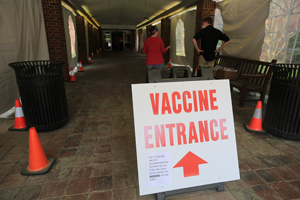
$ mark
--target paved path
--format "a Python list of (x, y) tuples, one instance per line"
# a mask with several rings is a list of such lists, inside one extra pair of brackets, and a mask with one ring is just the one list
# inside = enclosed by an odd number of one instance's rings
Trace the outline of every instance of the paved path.
[[(70, 120), (62, 129), (38, 134), (47, 156), (57, 158), (53, 168), (48, 174), (37, 176), (22, 176), (19, 172), (28, 164), (28, 132), (10, 132), (6, 129), (14, 124), (13, 117), (5, 120), (0, 119), (0, 199), (27, 199), (66, 199), (79, 200), (83, 199), (112, 200), (156, 200), (156, 195), (139, 196), (135, 144), (131, 91), (131, 84), (145, 82), (145, 56), (137, 52), (103, 52), (93, 60), (93, 64), (84, 65), (85, 73), (76, 73), (77, 82), (65, 82)], [(260, 199), (300, 199), (300, 142), (290, 141), (279, 139), (267, 134), (256, 134), (245, 131), (244, 124), (249, 124), (257, 103), (245, 103), (245, 108), (238, 108), (239, 92), (233, 91), (232, 95), (241, 180), (224, 183), (227, 189), (223, 192), (218, 192), (214, 189), (169, 196), (165, 199), (188, 200), (213, 199), (227, 200), (235, 199), (239, 200)]]

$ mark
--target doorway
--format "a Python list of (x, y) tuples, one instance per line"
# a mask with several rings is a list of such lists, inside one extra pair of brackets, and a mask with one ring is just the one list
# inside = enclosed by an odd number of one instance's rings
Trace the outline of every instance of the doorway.
[(130, 50), (132, 49), (131, 44), (131, 31), (123, 31), (123, 46), (124, 50)]
[(110, 50), (108, 51), (112, 50), (112, 44), (111, 31), (104, 31), (103, 34), (103, 38), (104, 44), (103, 49), (106, 50)]
[(104, 42), (103, 45), (103, 49), (107, 51), (117, 51), (128, 50), (132, 50), (132, 43), (131, 45), (132, 39), (131, 30), (103, 30), (102, 35), (103, 33), (103, 38), (102, 38)]
[(123, 45), (123, 33), (121, 30), (120, 32), (118, 31), (114, 32), (111, 32), (112, 40), (112, 50), (115, 51), (120, 51), (124, 50)]

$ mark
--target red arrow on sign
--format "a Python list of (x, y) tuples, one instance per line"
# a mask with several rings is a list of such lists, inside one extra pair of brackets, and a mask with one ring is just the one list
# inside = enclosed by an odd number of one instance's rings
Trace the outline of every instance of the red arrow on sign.
[(184, 177), (196, 176), (199, 175), (199, 169), (198, 165), (201, 164), (206, 164), (207, 162), (199, 157), (193, 153), (189, 151), (173, 168), (183, 167), (184, 173)]

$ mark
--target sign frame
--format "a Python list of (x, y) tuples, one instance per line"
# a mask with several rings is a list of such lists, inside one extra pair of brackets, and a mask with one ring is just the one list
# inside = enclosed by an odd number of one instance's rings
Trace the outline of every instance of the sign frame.
[[(138, 171), (140, 195), (144, 195), (178, 190), (195, 187), (216, 184), (234, 180), (240, 179), (232, 107), (231, 98), (231, 94), (228, 80), (210, 80), (206, 81), (192, 81), (161, 83), (132, 84), (132, 94), (134, 117)], [(191, 160), (197, 160), (203, 162), (192, 169), (187, 169), (187, 166), (175, 166), (186, 156)], [(151, 180), (151, 171), (149, 171), (150, 158), (146, 154), (159, 153), (162, 156), (152, 164), (157, 172)], [(207, 141), (206, 132), (210, 129), (209, 139)], [(167, 170), (168, 164), (173, 165), (171, 171)], [(171, 151), (171, 156), (167, 157), (169, 151)], [(173, 137), (171, 140), (171, 132), (173, 132)], [(155, 162), (159, 164), (154, 166)]]

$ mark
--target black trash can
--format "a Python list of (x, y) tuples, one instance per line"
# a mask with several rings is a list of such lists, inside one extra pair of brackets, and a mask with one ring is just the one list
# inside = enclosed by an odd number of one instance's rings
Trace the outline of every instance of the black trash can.
[(263, 124), (263, 128), (269, 133), (275, 136), (286, 139), (293, 140), (300, 140), (300, 64), (281, 64), (271, 64), (272, 70), (273, 68), (273, 73), (267, 105)]
[(65, 61), (47, 60), (42, 61), (31, 61), (10, 63), (9, 66), (13, 68), (15, 72), (22, 103), (22, 107), (27, 127), (35, 127), (37, 131), (49, 131), (57, 129), (65, 125), (69, 120), (66, 96), (62, 67)]

